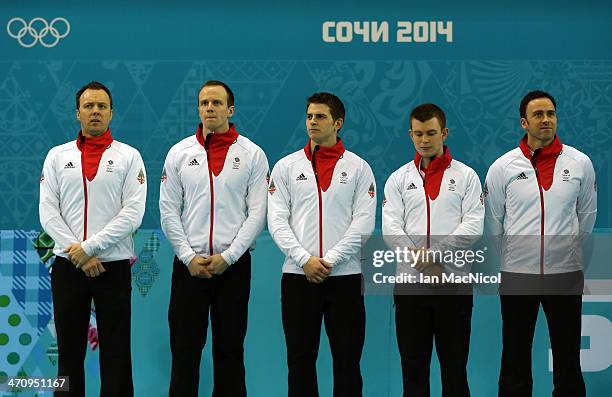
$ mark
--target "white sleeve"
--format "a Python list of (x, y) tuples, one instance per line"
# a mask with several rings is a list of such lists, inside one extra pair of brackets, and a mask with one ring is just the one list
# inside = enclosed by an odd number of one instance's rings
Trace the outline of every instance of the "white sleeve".
[(272, 172), (268, 189), (268, 225), (269, 231), (274, 241), (284, 254), (292, 259), (299, 267), (303, 267), (309, 259), (311, 255), (298, 241), (289, 224), (289, 218), (291, 214), (291, 203), (285, 171), (280, 163), (277, 163)]
[[(352, 201), (352, 219), (348, 228), (341, 239), (330, 249), (326, 253), (323, 259), (332, 264), (339, 265), (359, 253), (365, 240), (369, 238), (373, 231), (375, 223), (376, 207), (376, 186), (374, 176), (370, 167), (366, 162), (363, 162), (361, 171), (358, 175), (357, 184)], [(374, 192), (372, 196), (369, 193)]]
[(121, 198), (121, 203), (122, 207), (118, 214), (100, 231), (88, 237), (81, 245), (87, 255), (96, 255), (101, 251), (108, 249), (135, 232), (141, 224), (145, 209), (146, 204), (147, 184), (146, 172), (143, 161), (138, 151), (133, 150), (129, 168), (123, 183)]
[(39, 216), (41, 225), (44, 230), (54, 241), (56, 247), (64, 249), (71, 245), (80, 241), (74, 234), (61, 216), (60, 207), (60, 192), (56, 174), (55, 159), (50, 150), (45, 160), (40, 180)]
[(385, 184), (382, 211), (382, 228), (383, 238), (388, 247), (394, 250), (397, 248), (407, 248), (412, 249), (417, 246), (405, 232), (404, 211), (405, 211), (401, 188), (397, 178), (398, 173), (393, 173), (387, 180)]
[(171, 244), (176, 255), (187, 266), (196, 255), (189, 243), (181, 219), (181, 214), (183, 203), (183, 188), (179, 176), (176, 161), (173, 150), (170, 150), (166, 157), (162, 173), (162, 180), (160, 184), (160, 195), (159, 202), (161, 227), (165, 235)]
[(585, 233), (589, 234), (592, 233), (596, 218), (597, 210), (597, 201), (596, 178), (593, 166), (590, 159), (586, 158), (583, 169), (584, 177), (581, 183), (580, 190), (578, 195), (577, 206), (576, 210), (579, 224), (579, 231), (581, 234)]
[(470, 247), (479, 240), (483, 233), (485, 212), (484, 203), (484, 198), (480, 181), (476, 172), (470, 169), (466, 177), (466, 191), (462, 199), (461, 208), (461, 222), (451, 233), (438, 243), (436, 243), (432, 249), (441, 251), (462, 249), (466, 249)]
[(263, 151), (259, 148), (254, 155), (252, 168), (248, 183), (247, 194), (245, 199), (247, 208), (247, 218), (239, 229), (235, 238), (229, 247), (221, 254), (225, 261), (230, 265), (236, 262), (253, 243), (263, 229), (266, 220), (267, 200), (267, 184), (266, 179), (269, 171), (267, 159)]
[(489, 169), (485, 181), (483, 194), (485, 205), (485, 227), (487, 235), (496, 236), (504, 235), (504, 227), (506, 192), (505, 186), (504, 169), (497, 161)]

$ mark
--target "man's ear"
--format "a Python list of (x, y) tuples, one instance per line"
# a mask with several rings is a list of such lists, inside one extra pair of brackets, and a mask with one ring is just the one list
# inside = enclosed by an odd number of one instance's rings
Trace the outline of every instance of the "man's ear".
[(521, 126), (523, 129), (527, 129), (527, 128), (529, 124), (526, 118), (521, 118), (520, 121)]
[(339, 118), (334, 121), (335, 127), (337, 132), (343, 127), (344, 121), (342, 118)]

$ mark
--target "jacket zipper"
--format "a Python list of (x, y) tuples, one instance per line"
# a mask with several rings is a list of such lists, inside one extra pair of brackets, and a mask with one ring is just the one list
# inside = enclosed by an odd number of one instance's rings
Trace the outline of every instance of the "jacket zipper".
[(82, 179), (83, 183), (84, 201), (84, 213), (83, 217), (84, 221), (83, 240), (84, 242), (87, 238), (87, 225), (88, 203), (88, 194), (86, 177), (84, 155), (84, 146), (81, 149), (81, 161)]
[(207, 156), (207, 161), (209, 178), (210, 190), (211, 194), (210, 199), (210, 218), (209, 241), (209, 251), (211, 257), (213, 254), (213, 240), (214, 218), (214, 191), (213, 178), (211, 166), (209, 150), (208, 145), (209, 145), (209, 141), (211, 134), (206, 136), (205, 144), (205, 148)]
[(535, 172), (539, 190), (540, 200), (541, 214), (540, 249), (540, 274), (544, 274), (544, 223), (545, 219), (544, 215), (544, 200), (541, 181), (538, 169), (535, 160), (535, 155), (532, 159), (532, 165)]
[(317, 186), (318, 199), (319, 213), (319, 257), (322, 258), (323, 256), (323, 238), (322, 217), (322, 198), (321, 189), (319, 181), (318, 174), (316, 167), (316, 160), (315, 162), (316, 153), (319, 149), (318, 144), (314, 149), (312, 153), (311, 162)]
[(427, 216), (427, 233), (426, 248), (429, 249), (430, 247), (430, 201), (429, 199), (425, 181), (426, 177), (426, 175), (423, 179), (423, 186), (426, 200)]

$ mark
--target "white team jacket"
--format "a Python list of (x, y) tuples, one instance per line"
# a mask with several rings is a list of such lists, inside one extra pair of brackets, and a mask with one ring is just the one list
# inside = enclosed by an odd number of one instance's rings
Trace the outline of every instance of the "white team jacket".
[(365, 161), (351, 152), (345, 150), (335, 165), (329, 187), (323, 191), (315, 175), (311, 161), (307, 157), (305, 150), (301, 149), (281, 159), (273, 168), (268, 191), (268, 227), (273, 239), (286, 256), (282, 271), (286, 273), (304, 274), (302, 267), (311, 256), (317, 256), (334, 265), (331, 276), (355, 274), (361, 273), (360, 255), (362, 244), (362, 236), (369, 237), (374, 229), (376, 206), (376, 190), (374, 178), (371, 168)]
[[(529, 151), (524, 137), (521, 146), (510, 151), (495, 161), (488, 170), (485, 185), (485, 195), (487, 231), (495, 236), (503, 235), (502, 258), (502, 271), (538, 274), (560, 273), (581, 270), (582, 264), (579, 237), (592, 232), (596, 217), (597, 204), (595, 174), (590, 158), (573, 147), (562, 145), (557, 137), (551, 146), (540, 150), (553, 150), (556, 145), (558, 155), (549, 156), (548, 167), (548, 179), (541, 171), (536, 174), (536, 169), (527, 155)], [(546, 165), (539, 163), (540, 170)]]
[(63, 250), (73, 243), (80, 242), (84, 251), (89, 255), (95, 255), (101, 262), (129, 259), (134, 255), (132, 235), (140, 225), (144, 214), (147, 189), (145, 168), (141, 156), (137, 150), (121, 142), (113, 141), (102, 155), (96, 176), (91, 182), (85, 178), (82, 168), (81, 152), (74, 141), (51, 148), (45, 160), (40, 180), (40, 199), (39, 208), (40, 222), (43, 228), (55, 241), (54, 254), (67, 258)]
[[(187, 266), (196, 254), (206, 257), (220, 252), (226, 262), (231, 265), (237, 261), (249, 248), (254, 246), (255, 240), (264, 227), (266, 214), (268, 162), (263, 150), (247, 138), (239, 135), (229, 147), (220, 174), (215, 176), (208, 164), (207, 151), (194, 134), (175, 144), (168, 153), (165, 161), (160, 190), (160, 205), (161, 225), (177, 256)], [(230, 132), (236, 133), (232, 126)]]
[[(406, 164), (391, 174), (385, 185), (382, 215), (382, 228), (385, 241), (394, 249), (398, 247), (420, 248), (424, 247), (441, 251), (468, 248), (483, 233), (485, 209), (482, 200), (481, 184), (475, 171), (463, 163), (451, 158), (445, 146), (445, 157), (449, 156), (437, 172), (443, 173), (430, 192), (426, 192), (425, 181), (419, 171), (420, 157), (417, 152), (415, 160)], [(418, 274), (417, 270), (409, 266), (405, 266), (401, 269), (407, 273)], [(443, 158), (433, 160), (429, 168), (433, 170)], [(433, 177), (427, 173), (425, 178)], [(439, 187), (439, 193), (434, 191)]]

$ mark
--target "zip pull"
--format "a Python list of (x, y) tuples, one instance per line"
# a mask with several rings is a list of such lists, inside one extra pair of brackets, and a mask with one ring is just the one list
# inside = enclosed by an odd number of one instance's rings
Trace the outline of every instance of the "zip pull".
[(312, 157), (311, 162), (317, 183), (318, 185), (318, 174), (316, 166), (316, 153), (320, 148), (319, 144), (314, 147), (314, 149), (312, 152)]
[(210, 141), (212, 138), (213, 133), (211, 132), (206, 135), (204, 145), (205, 150), (208, 152), (209, 148)]

